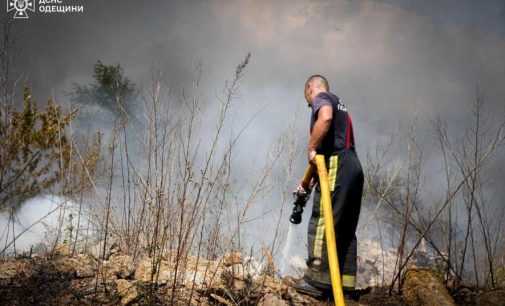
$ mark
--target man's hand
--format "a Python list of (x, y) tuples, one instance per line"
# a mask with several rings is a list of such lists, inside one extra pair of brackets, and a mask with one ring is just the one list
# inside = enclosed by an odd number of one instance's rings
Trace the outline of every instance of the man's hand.
[(302, 208), (306, 203), (310, 197), (311, 192), (311, 188), (308, 187), (304, 188), (302, 183), (301, 182), (293, 192), (293, 196), (295, 201), (295, 205), (298, 204), (302, 204)]
[(308, 152), (308, 157), (309, 163), (311, 163), (315, 165), (315, 163), (316, 151), (312, 149), (309, 149)]

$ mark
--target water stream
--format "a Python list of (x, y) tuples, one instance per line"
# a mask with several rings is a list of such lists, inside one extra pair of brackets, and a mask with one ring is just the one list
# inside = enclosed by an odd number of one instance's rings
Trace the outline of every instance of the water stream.
[(294, 245), (295, 233), (295, 225), (291, 223), (290, 223), (286, 239), (285, 240), (285, 244), (282, 250), (282, 261), (280, 265), (280, 271), (281, 275), (285, 275), (289, 272), (290, 268), (289, 264), (290, 260), (293, 255), (292, 253), (292, 249)]

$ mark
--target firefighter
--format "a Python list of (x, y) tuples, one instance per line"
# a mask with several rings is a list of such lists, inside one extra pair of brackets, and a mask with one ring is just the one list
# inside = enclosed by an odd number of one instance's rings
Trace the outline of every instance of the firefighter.
[[(360, 212), (364, 178), (362, 168), (355, 150), (355, 144), (351, 117), (346, 108), (339, 97), (329, 91), (328, 79), (320, 75), (311, 75), (305, 85), (304, 95), (308, 105), (312, 110), (310, 129), (310, 138), (308, 146), (308, 158), (310, 163), (315, 163), (316, 154), (324, 155), (327, 169), (330, 188), (335, 232), (337, 244), (338, 259), (341, 273), (341, 280), (344, 294), (352, 296), (355, 289), (357, 266), (357, 243), (355, 234)], [(308, 253), (307, 264), (308, 268), (302, 280), (293, 286), (297, 291), (319, 297), (331, 296), (331, 282), (325, 236), (323, 212), (321, 200), (321, 194), (316, 174), (313, 184), (315, 190), (313, 200), (313, 207), (308, 226)], [(296, 191), (303, 190), (305, 186), (298, 186)]]

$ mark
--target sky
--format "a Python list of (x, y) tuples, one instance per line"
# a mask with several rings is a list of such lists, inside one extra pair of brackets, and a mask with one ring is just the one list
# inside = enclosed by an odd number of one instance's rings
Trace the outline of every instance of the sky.
[[(244, 134), (239, 153), (242, 157), (257, 160), (261, 159), (277, 139), (279, 130), (287, 126), (296, 110), (301, 111), (296, 130), (304, 142), (308, 136), (309, 114), (303, 95), (305, 79), (316, 72), (328, 78), (331, 91), (341, 97), (353, 117), (358, 153), (362, 158), (379, 143), (384, 143), (393, 130), (406, 131), (417, 114), (423, 132), (420, 136), (428, 157), (435, 155), (429, 131), (429, 119), (438, 111), (447, 122), (449, 129), (458, 135), (468, 119), (470, 107), (475, 98), (477, 86), (485, 95), (493, 120), (504, 118), (505, 108), (505, 1), (437, 0), (428, 1), (400, 0), (277, 1), (229, 0), (200, 1), (62, 0), (65, 5), (84, 5), (83, 13), (51, 14), (32, 12), (27, 20), (16, 20), (14, 30), (19, 46), (19, 71), (27, 76), (27, 85), (33, 88), (33, 96), (41, 105), (49, 95), (64, 103), (64, 91), (73, 83), (86, 84), (91, 82), (93, 64), (98, 60), (108, 64), (121, 64), (126, 75), (139, 86), (147, 86), (152, 66), (163, 71), (168, 85), (178, 91), (185, 85), (190, 85), (193, 77), (193, 64), (199, 60), (203, 63), (202, 96), (204, 100), (213, 100), (245, 55), (251, 52), (251, 60), (234, 106), (233, 120), (239, 129), (254, 113), (260, 112)], [(306, 164), (305, 155), (301, 153), (299, 164)], [(497, 182), (504, 182), (503, 176), (496, 174)], [(5, 13), (6, 2), (2, 1), (1, 12)], [(12, 12), (1, 18), (12, 18)], [(438, 165), (427, 163), (434, 170)]]

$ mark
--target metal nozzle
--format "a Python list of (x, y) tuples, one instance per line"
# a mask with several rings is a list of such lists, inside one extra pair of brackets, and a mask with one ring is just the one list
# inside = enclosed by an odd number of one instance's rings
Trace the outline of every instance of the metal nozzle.
[(300, 224), (302, 220), (303, 206), (302, 206), (299, 204), (295, 204), (293, 211), (290, 217), (290, 222), (294, 224)]

